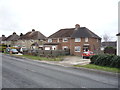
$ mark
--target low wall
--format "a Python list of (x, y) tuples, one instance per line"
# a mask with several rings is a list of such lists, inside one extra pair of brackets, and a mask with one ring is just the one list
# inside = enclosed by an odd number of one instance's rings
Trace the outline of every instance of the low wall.
[(28, 55), (41, 56), (47, 56), (52, 57), (53, 56), (57, 56), (70, 55), (70, 54), (69, 50), (28, 50), (23, 52), (24, 55)]

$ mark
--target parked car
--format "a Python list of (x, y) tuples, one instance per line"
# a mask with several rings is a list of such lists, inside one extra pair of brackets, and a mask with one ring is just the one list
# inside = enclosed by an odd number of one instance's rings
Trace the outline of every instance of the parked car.
[(6, 48), (6, 52), (10, 53), (8, 52), (10, 52), (10, 48), (8, 48), (10, 47)]
[(11, 48), (10, 53), (14, 54), (18, 54), (18, 53), (17, 49), (12, 49)]
[(85, 53), (84, 51), (82, 55), (83, 59), (88, 58), (90, 58), (90, 56), (95, 55), (92, 51), (86, 51)]

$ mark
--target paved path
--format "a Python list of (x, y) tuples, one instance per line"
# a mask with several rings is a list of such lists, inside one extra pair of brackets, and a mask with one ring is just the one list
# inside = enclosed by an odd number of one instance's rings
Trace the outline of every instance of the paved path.
[(4, 55), (2, 57), (2, 84), (3, 88), (117, 88), (118, 86), (118, 77), (116, 76), (107, 75), (99, 73), (81, 70), (65, 67), (53, 65), (43, 63), (31, 60), (24, 59), (20, 59)]

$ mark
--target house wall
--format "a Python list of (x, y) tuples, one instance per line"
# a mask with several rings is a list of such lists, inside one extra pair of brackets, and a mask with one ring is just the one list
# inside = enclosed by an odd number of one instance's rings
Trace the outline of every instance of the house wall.
[(0, 41), (0, 44), (6, 44), (6, 41)]
[(7, 46), (8, 45), (11, 45), (12, 42), (10, 41), (6, 41)]
[[(87, 43), (86, 41), (85, 43), (85, 38), (81, 38), (81, 42), (75, 42), (75, 39), (71, 39), (71, 47), (70, 52), (71, 54), (81, 56), (84, 50), (83, 51), (83, 47), (86, 43), (86, 45), (89, 44), (88, 47), (89, 45), (89, 50), (95, 52), (96, 54), (99, 50), (100, 52), (101, 40), (98, 40), (98, 43), (97, 40), (98, 39), (93, 38), (89, 38)], [(80, 46), (81, 49), (80, 52), (75, 52), (75, 46)]]
[(45, 41), (33, 40), (18, 40), (16, 45), (18, 45), (22, 47), (26, 47), (26, 48), (30, 49), (32, 44), (36, 42), (40, 45), (42, 45), (46, 42)]
[[(73, 38), (74, 39), (68, 38), (68, 42), (63, 42), (63, 39), (59, 39), (59, 43), (60, 43), (58, 46), (59, 51), (60, 50), (64, 48), (61, 47), (66, 46), (70, 49), (70, 54), (72, 55), (76, 55), (81, 56), (84, 50), (83, 49), (84, 44), (89, 44), (89, 50), (95, 52), (96, 54), (99, 50), (100, 51), (101, 44), (101, 40), (97, 40), (96, 38), (89, 38), (87, 43), (86, 41), (85, 43), (85, 38), (81, 38), (81, 42), (75, 42), (75, 39)], [(81, 47), (80, 52), (75, 52), (75, 46), (80, 46)], [(52, 39), (52, 42), (57, 42), (57, 39)]]

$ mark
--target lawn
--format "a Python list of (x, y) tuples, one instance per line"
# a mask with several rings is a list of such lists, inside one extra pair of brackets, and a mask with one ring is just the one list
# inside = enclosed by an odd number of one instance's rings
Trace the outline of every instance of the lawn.
[(87, 64), (89, 65), (73, 65), (76, 67), (82, 67), (86, 68), (99, 70), (111, 72), (120, 73), (120, 68), (116, 68), (104, 66), (100, 66), (92, 64)]
[[(56, 57), (50, 58), (37, 56), (27, 55), (19, 55), (20, 56), (18, 57), (23, 57), (36, 60), (40, 60), (53, 61), (62, 61), (62, 57), (58, 56), (60, 57)], [(15, 55), (15, 56), (19, 56), (17, 55)]]

